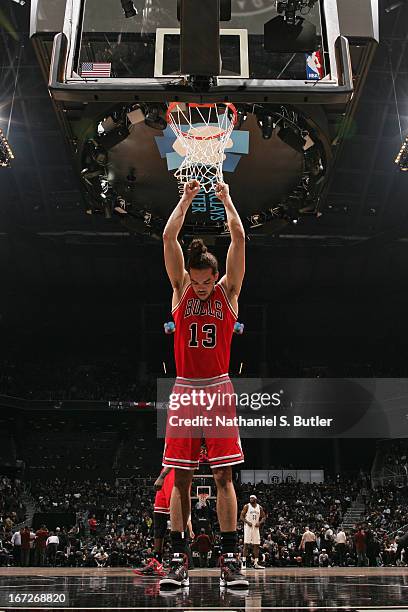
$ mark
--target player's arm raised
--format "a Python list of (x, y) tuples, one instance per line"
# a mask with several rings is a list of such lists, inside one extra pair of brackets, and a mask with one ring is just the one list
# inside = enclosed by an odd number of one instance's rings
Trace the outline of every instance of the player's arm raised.
[(200, 189), (198, 181), (194, 180), (184, 185), (184, 191), (182, 197), (170, 216), (165, 227), (163, 232), (164, 256), (166, 270), (174, 290), (180, 291), (185, 283), (187, 275), (184, 265), (184, 259), (182, 249), (178, 240), (178, 236), (184, 222), (187, 211), (190, 206), (193, 199)]
[(245, 272), (245, 232), (239, 215), (232, 201), (229, 191), (229, 186), (224, 183), (219, 183), (216, 187), (216, 196), (223, 202), (226, 212), (228, 226), (230, 231), (231, 241), (227, 256), (226, 265), (226, 273), (221, 282), (223, 283), (231, 299), (232, 298), (238, 298), (241, 288)]

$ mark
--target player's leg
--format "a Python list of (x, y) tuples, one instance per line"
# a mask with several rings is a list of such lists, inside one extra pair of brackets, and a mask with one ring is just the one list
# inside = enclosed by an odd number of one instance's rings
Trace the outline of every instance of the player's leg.
[(167, 525), (169, 514), (165, 513), (154, 512), (153, 518), (154, 530), (154, 559), (158, 562), (153, 565), (157, 574), (163, 575), (163, 569), (162, 565), (163, 557), (163, 552), (165, 535), (167, 530)]
[(154, 555), (156, 559), (160, 562), (162, 562), (163, 554), (164, 538), (162, 537), (159, 538), (155, 537), (154, 540)]
[(237, 502), (236, 495), (232, 480), (232, 470), (231, 466), (226, 466), (212, 469), (217, 490), (217, 505), (216, 507), (218, 519), (220, 525), (221, 533), (234, 533), (234, 543), (233, 550), (228, 550), (225, 552), (234, 552), (236, 543), (237, 515)]
[(221, 532), (221, 547), (222, 551), (221, 562), (221, 571), (220, 586), (234, 588), (248, 588), (248, 581), (242, 574), (240, 564), (236, 554), (237, 548), (237, 502), (236, 495), (232, 480), (232, 470), (231, 466), (222, 466), (213, 468), (213, 474), (217, 489), (217, 514)]
[(136, 568), (132, 570), (134, 574), (147, 577), (154, 576), (164, 576), (165, 574), (162, 563), (162, 556), (164, 539), (167, 528), (168, 514), (154, 511), (153, 516), (154, 540), (154, 556), (151, 558), (146, 560), (145, 566), (141, 568)]
[(259, 543), (253, 545), (254, 555), (254, 569), (264, 569), (264, 567), (259, 564), (259, 547), (260, 547)]
[(167, 529), (168, 520), (170, 516), (170, 500), (174, 479), (174, 474), (172, 470), (165, 478), (161, 489), (156, 492), (154, 504), (153, 522), (154, 532), (154, 544), (155, 558), (161, 563), (162, 559), (164, 540)]
[[(244, 541), (243, 551), (242, 564), (242, 569), (246, 569), (246, 564), (248, 552), (249, 545), (248, 543)], [(244, 528), (244, 530), (246, 526), (245, 524)]]
[(189, 469), (181, 469), (175, 468), (175, 479), (170, 501), (171, 541), (173, 555), (170, 562), (170, 569), (168, 575), (160, 580), (160, 588), (173, 588), (189, 586), (188, 568), (188, 558), (186, 552), (186, 547), (185, 532), (190, 512), (190, 493), (193, 471)]
[(190, 513), (190, 492), (194, 469), (197, 469), (200, 450), (200, 439), (169, 437), (166, 441), (163, 459), (163, 466), (174, 467), (174, 484), (171, 495), (170, 504), (171, 542), (173, 554), (170, 563), (169, 574), (160, 581), (160, 588), (176, 588), (189, 585), (188, 568), (188, 558), (186, 552), (186, 546), (185, 531)]
[[(171, 533), (179, 533), (183, 536), (187, 527), (187, 523), (191, 512), (191, 508), (190, 493), (193, 475), (193, 470), (181, 469), (175, 469), (175, 479), (170, 502)], [(173, 552), (182, 552), (180, 551), (173, 548)]]

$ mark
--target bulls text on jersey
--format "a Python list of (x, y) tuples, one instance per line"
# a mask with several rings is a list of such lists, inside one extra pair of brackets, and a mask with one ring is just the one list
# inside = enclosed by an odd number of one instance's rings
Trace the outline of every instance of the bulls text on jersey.
[(220, 320), (224, 320), (222, 302), (219, 300), (215, 300), (213, 305), (212, 300), (208, 300), (204, 302), (199, 299), (191, 298), (186, 301), (186, 304), (184, 314), (184, 318), (187, 318), (191, 316), (211, 316), (216, 318)]

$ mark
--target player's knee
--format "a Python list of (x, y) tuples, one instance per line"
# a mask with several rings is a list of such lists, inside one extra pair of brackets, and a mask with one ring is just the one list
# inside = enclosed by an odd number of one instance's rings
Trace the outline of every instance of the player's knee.
[(188, 490), (191, 484), (193, 473), (191, 470), (187, 470), (175, 469), (175, 474), (174, 487), (178, 489), (183, 491)]
[(232, 481), (232, 470), (230, 466), (225, 467), (215, 468), (213, 472), (214, 477), (217, 487), (226, 488)]

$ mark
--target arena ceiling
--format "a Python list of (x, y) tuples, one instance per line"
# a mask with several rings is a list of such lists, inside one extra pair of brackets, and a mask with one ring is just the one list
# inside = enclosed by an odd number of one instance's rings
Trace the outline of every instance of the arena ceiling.
[[(16, 160), (10, 169), (2, 169), (0, 173), (1, 196), (0, 229), (4, 251), (9, 253), (23, 245), (29, 249), (43, 239), (49, 244), (86, 245), (99, 251), (130, 241), (133, 249), (135, 241), (146, 249), (155, 239), (140, 237), (132, 238), (128, 229), (115, 218), (106, 220), (102, 215), (86, 215), (78, 176), (75, 170), (46, 86), (45, 80), (28, 36), (29, 8), (8, 0), (2, 6), (1, 18), (5, 25), (0, 34), (0, 55), (3, 59), (0, 78), (0, 127), (7, 129), (10, 106), (15, 91), (10, 137)], [(401, 141), (400, 123), (404, 136), (408, 127), (408, 33), (406, 29), (408, 7), (405, 1), (393, 10), (386, 12), (392, 3), (388, 0), (380, 0), (381, 42), (370, 69), (356, 115), (347, 127), (344, 140), (335, 157), (336, 166), (320, 207), (319, 216), (303, 217), (299, 223), (274, 229), (274, 234), (253, 236), (253, 243), (268, 246), (309, 244), (346, 247), (370, 244), (376, 245), (404, 239), (408, 225), (406, 214), (407, 175), (399, 172), (394, 163)]]

